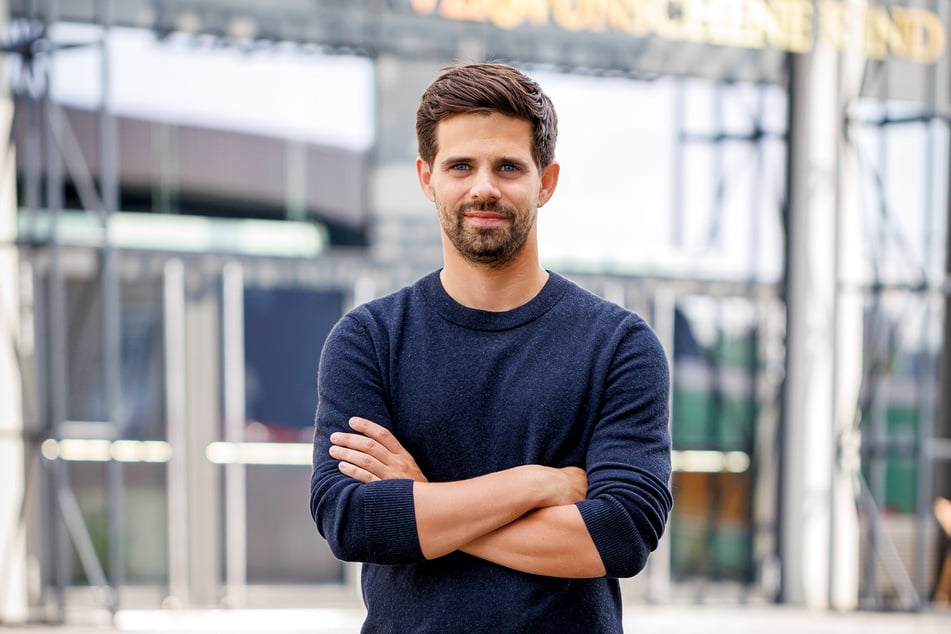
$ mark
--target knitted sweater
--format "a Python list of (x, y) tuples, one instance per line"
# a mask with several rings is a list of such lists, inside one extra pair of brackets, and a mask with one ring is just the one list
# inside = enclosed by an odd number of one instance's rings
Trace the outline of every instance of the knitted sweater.
[[(616, 578), (634, 575), (642, 569), (663, 532), (672, 501), (667, 484), (670, 472), (668, 417), (669, 376), (665, 356), (653, 332), (640, 317), (586, 291), (554, 272), (535, 299), (506, 313), (482, 311), (461, 306), (445, 293), (436, 271), (407, 288), (354, 309), (340, 320), (327, 339), (320, 360), (310, 509), (319, 530), (338, 559), (363, 562), (363, 593), (368, 612), (364, 632), (621, 632), (621, 598)], [(565, 579), (525, 574), (457, 552), (427, 562), (422, 556), (416, 530), (411, 480), (386, 480), (363, 484), (340, 473), (328, 453), (330, 433), (349, 430), (348, 419), (357, 414), (391, 429), (430, 481), (456, 481), (525, 464), (584, 467), (589, 483), (587, 499), (576, 504), (608, 572), (604, 579)]]

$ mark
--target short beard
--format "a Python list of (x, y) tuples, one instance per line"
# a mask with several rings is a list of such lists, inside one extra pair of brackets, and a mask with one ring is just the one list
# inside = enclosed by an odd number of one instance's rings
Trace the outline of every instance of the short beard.
[[(458, 208), (452, 215), (440, 209), (440, 218), (444, 232), (459, 254), (469, 262), (493, 268), (501, 268), (510, 263), (521, 250), (526, 242), (534, 221), (533, 216), (525, 216), (519, 223), (519, 216), (513, 209), (493, 203), (467, 203)], [(504, 215), (509, 221), (508, 226), (471, 228), (465, 226), (465, 213), (475, 210), (488, 211)]]

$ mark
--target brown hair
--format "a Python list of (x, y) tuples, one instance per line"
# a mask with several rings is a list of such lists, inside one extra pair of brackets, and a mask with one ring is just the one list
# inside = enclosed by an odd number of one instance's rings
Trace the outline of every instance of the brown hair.
[(497, 113), (527, 121), (531, 124), (533, 132), (532, 156), (539, 169), (543, 169), (553, 162), (557, 131), (557, 117), (552, 103), (536, 82), (511, 66), (494, 63), (480, 63), (443, 67), (444, 72), (423, 93), (417, 113), (416, 126), (419, 156), (431, 167), (437, 151), (436, 132), (438, 123), (446, 117), (466, 113)]

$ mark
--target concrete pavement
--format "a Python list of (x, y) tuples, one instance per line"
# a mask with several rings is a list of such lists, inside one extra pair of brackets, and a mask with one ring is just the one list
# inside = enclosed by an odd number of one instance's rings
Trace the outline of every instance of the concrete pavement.
[[(951, 634), (951, 610), (931, 610), (920, 613), (853, 612), (845, 613), (806, 610), (801, 608), (763, 604), (747, 605), (706, 605), (684, 604), (648, 605), (632, 604), (625, 607), (625, 631), (629, 633), (704, 634)], [(363, 611), (353, 607), (314, 609), (200, 610), (131, 610), (118, 612), (112, 625), (89, 617), (64, 625), (0, 626), (4, 629), (25, 634), (87, 634), (109, 632), (136, 632), (146, 634), (173, 632), (181, 634), (249, 634), (311, 632), (318, 634), (353, 634), (359, 632)]]

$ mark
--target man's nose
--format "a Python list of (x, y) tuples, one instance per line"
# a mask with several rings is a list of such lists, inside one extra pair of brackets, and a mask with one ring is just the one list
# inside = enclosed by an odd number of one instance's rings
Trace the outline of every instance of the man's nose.
[(496, 200), (500, 197), (500, 193), (495, 175), (489, 170), (480, 170), (475, 175), (470, 192), (471, 197), (476, 200)]

